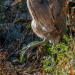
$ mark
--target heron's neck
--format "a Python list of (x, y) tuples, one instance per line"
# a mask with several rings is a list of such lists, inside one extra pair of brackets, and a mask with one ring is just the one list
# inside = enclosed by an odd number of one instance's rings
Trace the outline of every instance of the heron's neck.
[(27, 0), (27, 6), (31, 16), (33, 17), (31, 18), (35, 18), (33, 16), (34, 9), (33, 11), (32, 3), (32, 0)]

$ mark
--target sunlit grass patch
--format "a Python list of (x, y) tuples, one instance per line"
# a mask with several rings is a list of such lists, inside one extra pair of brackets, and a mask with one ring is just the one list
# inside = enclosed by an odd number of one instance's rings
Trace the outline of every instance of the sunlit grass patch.
[(63, 36), (63, 41), (57, 44), (54, 44), (54, 48), (51, 47), (51, 44), (47, 43), (46, 42), (47, 49), (45, 50), (47, 50), (49, 54), (50, 55), (43, 58), (45, 59), (40, 62), (43, 63), (43, 69), (47, 71), (47, 73), (49, 73), (55, 75), (70, 75), (68, 74), (74, 75), (74, 72), (73, 72), (75, 69), (75, 64), (74, 66), (75, 62), (75, 58), (74, 60), (75, 56), (74, 57), (75, 53), (75, 40), (70, 36), (71, 37)]

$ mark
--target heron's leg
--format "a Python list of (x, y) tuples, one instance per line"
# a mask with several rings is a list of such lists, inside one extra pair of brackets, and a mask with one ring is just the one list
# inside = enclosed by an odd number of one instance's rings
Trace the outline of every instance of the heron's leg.
[(50, 41), (49, 39), (49, 43), (52, 43), (51, 39)]
[(43, 42), (47, 40), (45, 39), (44, 37)]
[[(52, 58), (56, 59), (57, 55), (58, 54), (52, 53)], [(54, 44), (50, 39), (49, 41), (52, 45), (52, 47), (50, 48), (54, 49)]]
[(49, 41), (52, 45), (52, 49), (55, 47), (53, 46), (54, 44), (50, 39)]

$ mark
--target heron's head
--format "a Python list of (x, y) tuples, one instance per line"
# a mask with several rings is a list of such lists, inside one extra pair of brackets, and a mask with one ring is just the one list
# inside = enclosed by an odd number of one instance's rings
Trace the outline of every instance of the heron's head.
[(20, 0), (15, 0), (12, 4), (12, 6), (17, 4), (18, 3), (22, 1)]

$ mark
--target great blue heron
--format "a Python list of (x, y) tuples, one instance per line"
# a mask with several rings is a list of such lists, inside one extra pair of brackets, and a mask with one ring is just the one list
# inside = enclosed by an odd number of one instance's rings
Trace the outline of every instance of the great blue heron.
[[(30, 14), (32, 17), (32, 21), (31, 25), (34, 32), (36, 34), (40, 37), (48, 40), (51, 40), (52, 43), (56, 43), (60, 41), (61, 37), (65, 32), (66, 24), (66, 16), (65, 11), (66, 7), (65, 6), (66, 0), (27, 0), (27, 4)], [(22, 0), (17, 0), (11, 5), (14, 5), (20, 1)]]

